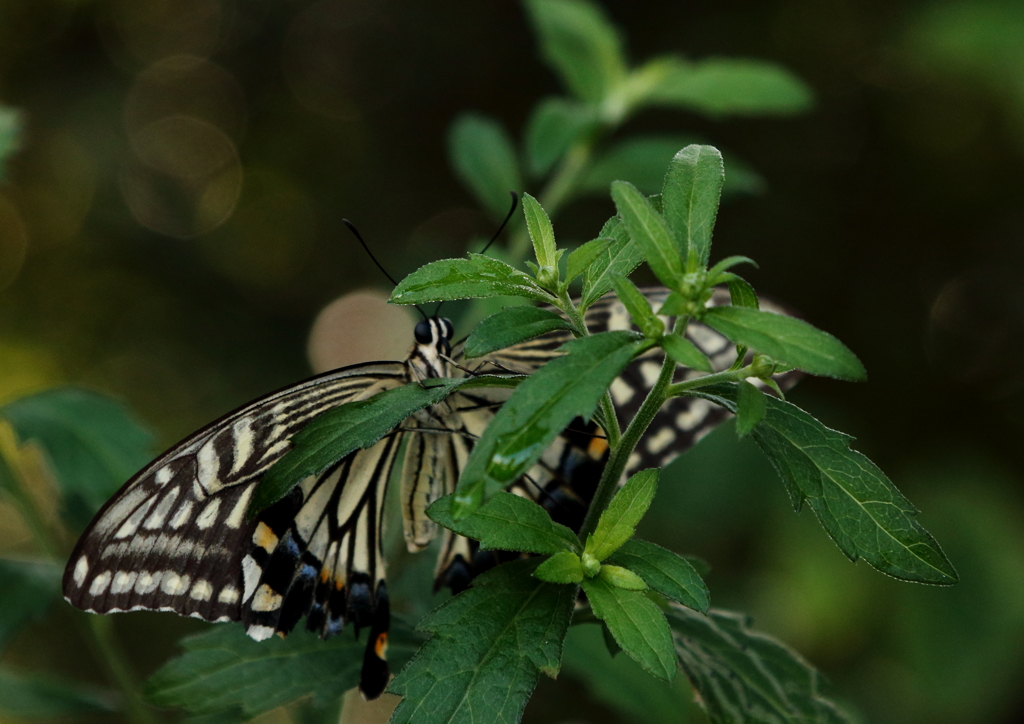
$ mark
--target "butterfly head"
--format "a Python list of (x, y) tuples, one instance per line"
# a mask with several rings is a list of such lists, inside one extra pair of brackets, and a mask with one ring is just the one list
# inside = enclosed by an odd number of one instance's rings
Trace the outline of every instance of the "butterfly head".
[(417, 374), (421, 379), (434, 377), (449, 377), (448, 364), (445, 358), (451, 354), (451, 342), (454, 335), (454, 328), (450, 320), (445, 318), (431, 317), (419, 321), (414, 329), (415, 345), (411, 355), (410, 361)]

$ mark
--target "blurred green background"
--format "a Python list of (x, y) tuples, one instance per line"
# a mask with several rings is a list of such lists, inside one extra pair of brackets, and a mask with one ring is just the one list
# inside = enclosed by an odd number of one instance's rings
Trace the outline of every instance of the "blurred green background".
[[(813, 110), (785, 118), (724, 118), (656, 110), (637, 115), (620, 133), (673, 133), (699, 137), (740, 158), (762, 178), (758, 192), (730, 196), (719, 215), (712, 258), (744, 253), (762, 264), (748, 279), (851, 346), (870, 370), (866, 385), (809, 379), (791, 398), (830, 425), (849, 433), (910, 498), (961, 574), (961, 584), (946, 590), (897, 582), (845, 559), (807, 513), (794, 517), (780, 484), (754, 448), (722, 429), (673, 466), (644, 535), (710, 560), (713, 604), (752, 612), (758, 627), (794, 645), (831, 679), (831, 693), (871, 722), (1012, 722), (1024, 719), (1024, 530), (1021, 451), (1024, 328), (1024, 5), (1016, 1), (747, 0), (727, 3), (605, 2), (634, 62), (662, 53), (763, 58), (786, 66), (814, 90)], [(307, 336), (320, 309), (351, 289), (389, 286), (340, 224), (352, 218), (396, 278), (431, 260), (460, 254), (495, 225), (457, 181), (446, 156), (447, 128), (460, 113), (475, 109), (499, 119), (517, 139), (536, 100), (559, 91), (519, 3), (320, 0), (0, 0), (0, 103), (20, 111), (21, 149), (8, 159), (0, 194), (0, 404), (61, 383), (81, 385), (120, 397), (156, 432), (160, 449), (244, 401), (308, 375)], [(90, 656), (62, 611), (18, 634), (0, 660), (22, 670), (88, 669)], [(610, 693), (588, 689), (570, 666), (558, 683), (542, 682), (526, 721), (640, 721), (627, 705), (604, 712)], [(202, 628), (169, 615), (135, 614), (118, 618), (117, 633), (143, 676), (169, 656), (180, 632)], [(587, 241), (614, 210), (609, 199), (567, 204), (554, 223), (561, 241)], [(32, 541), (8, 504), (0, 500), (0, 554), (31, 554)]]

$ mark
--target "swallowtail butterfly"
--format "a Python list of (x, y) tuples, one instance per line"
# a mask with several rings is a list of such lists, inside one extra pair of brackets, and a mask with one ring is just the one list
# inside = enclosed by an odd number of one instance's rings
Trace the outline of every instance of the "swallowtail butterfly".
[[(360, 687), (367, 699), (383, 692), (389, 676), (386, 658), (389, 606), (381, 544), (386, 486), (402, 453), (401, 501), (406, 543), (412, 552), (424, 548), (438, 532), (423, 510), (434, 500), (453, 491), (473, 443), (494, 415), (495, 399), (458, 391), (441, 403), (416, 413), (374, 446), (348, 455), (320, 474), (304, 479), (283, 499), (249, 522), (246, 510), (259, 477), (289, 450), (292, 438), (313, 417), (331, 408), (415, 381), (464, 374), (451, 360), (472, 365), (470, 373), (492, 362), (511, 372), (529, 374), (557, 355), (569, 332), (556, 331), (469, 363), (462, 359), (460, 344), (452, 351), (453, 327), (447, 319), (431, 318), (417, 323), (413, 349), (405, 361), (365, 363), (338, 369), (271, 393), (228, 414), (181, 441), (129, 480), (96, 516), (75, 547), (63, 577), (64, 596), (74, 607), (100, 614), (143, 609), (169, 611), (210, 621), (241, 621), (254, 640), (289, 633), (304, 616), (306, 628), (325, 638), (339, 633), (347, 623), (370, 628)], [(586, 510), (607, 451), (602, 437), (567, 430), (517, 487), (520, 492), (559, 510)], [(727, 416), (725, 411), (697, 398), (676, 398), (661, 410), (626, 471), (661, 465), (687, 449)], [(436, 571), (437, 584), (462, 589), (485, 562), (467, 540), (445, 531)], [(628, 422), (657, 376), (662, 362), (656, 355), (636, 360), (611, 387), (621, 421)], [(733, 363), (737, 351), (723, 336), (699, 324), (690, 324), (688, 335), (719, 370)], [(629, 318), (622, 304), (610, 294), (588, 309), (585, 320), (593, 331), (629, 328)], [(668, 293), (662, 288), (644, 290), (655, 306)], [(729, 295), (718, 290), (710, 304), (726, 304)], [(693, 373), (680, 368), (677, 379)]]

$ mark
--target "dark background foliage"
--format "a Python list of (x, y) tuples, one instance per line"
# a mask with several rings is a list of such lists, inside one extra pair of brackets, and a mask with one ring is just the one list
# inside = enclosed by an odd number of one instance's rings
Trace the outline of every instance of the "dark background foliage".
[[(1017, 363), (1024, 338), (1024, 213), (1020, 202), (1024, 168), (1024, 10), (1015, 1), (772, 0), (734, 3), (606, 2), (635, 62), (661, 53), (765, 58), (787, 66), (815, 89), (815, 110), (797, 118), (720, 120), (665, 111), (645, 111), (620, 133), (661, 132), (696, 135), (744, 159), (765, 181), (762, 194), (731, 198), (718, 216), (714, 258), (742, 252), (762, 264), (748, 279), (847, 342), (870, 370), (866, 385), (813, 379), (793, 394), (798, 403), (851, 435), (911, 499), (962, 575), (959, 587), (937, 590), (894, 581), (845, 560), (806, 514), (794, 517), (775, 478), (750, 447), (719, 432), (677, 464), (662, 486), (649, 536), (710, 560), (712, 602), (752, 612), (759, 626), (793, 644), (831, 678), (836, 696), (855, 704), (871, 722), (1011, 722), (1024, 715), (1018, 684), (1024, 671), (1024, 524), (1019, 446), (1023, 376)], [(518, 3), (219, 0), (0, 0), (0, 102), (23, 110), (23, 150), (9, 161), (0, 194), (0, 402), (63, 382), (86, 385), (124, 398), (166, 445), (237, 404), (307, 375), (306, 338), (314, 317), (331, 299), (360, 286), (388, 286), (340, 225), (343, 215), (355, 221), (397, 277), (432, 259), (456, 255), (494, 227), (451, 173), (444, 145), (449, 124), (461, 111), (478, 110), (500, 119), (517, 139), (535, 101), (558, 90)], [(89, 661), (70, 625), (25, 629), (3, 658), (24, 667), (80, 666)], [(152, 671), (187, 625), (171, 616), (141, 614), (117, 624), (140, 672)], [(558, 684), (544, 683), (526, 717), (604, 720), (598, 695), (581, 710), (572, 664)], [(560, 239), (588, 240), (614, 210), (608, 199), (573, 202), (555, 220)], [(27, 536), (7, 507), (0, 507), (0, 550), (30, 551)]]

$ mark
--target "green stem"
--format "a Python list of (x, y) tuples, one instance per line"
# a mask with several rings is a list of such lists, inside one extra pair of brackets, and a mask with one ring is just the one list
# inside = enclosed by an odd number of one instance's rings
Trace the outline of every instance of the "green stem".
[(737, 382), (751, 376), (752, 370), (749, 365), (736, 370), (728, 370), (695, 378), (667, 386), (666, 398), (677, 397), (691, 390), (700, 388), (723, 382)]
[(666, 399), (666, 393), (676, 368), (675, 362), (666, 355), (659, 377), (638, 411), (623, 433), (618, 445), (612, 447), (612, 451), (580, 531), (579, 539), (585, 545), (587, 538), (596, 528), (598, 521), (614, 495), (629, 458)]

